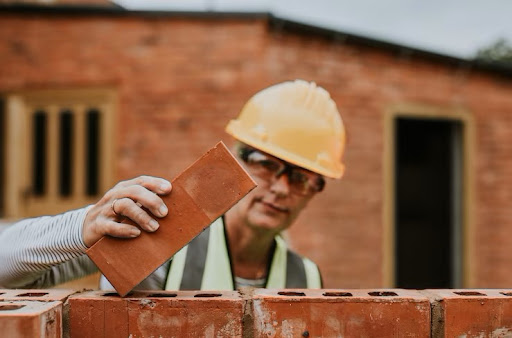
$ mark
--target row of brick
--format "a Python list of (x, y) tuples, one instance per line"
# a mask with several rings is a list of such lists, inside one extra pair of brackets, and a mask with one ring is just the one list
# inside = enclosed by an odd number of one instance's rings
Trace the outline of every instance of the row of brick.
[(239, 292), (215, 291), (135, 291), (122, 298), (114, 292), (96, 291), (77, 292), (70, 290), (0, 290), (0, 333), (7, 337), (59, 337), (68, 335), (72, 337), (220, 337), (329, 337), (333, 336), (354, 337), (512, 337), (512, 290), (423, 290), (419, 291), (398, 289), (380, 290), (298, 290), (274, 290), (258, 289)]

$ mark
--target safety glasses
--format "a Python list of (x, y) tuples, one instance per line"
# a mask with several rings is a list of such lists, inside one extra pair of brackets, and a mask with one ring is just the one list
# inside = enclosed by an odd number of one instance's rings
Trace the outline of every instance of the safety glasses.
[(290, 192), (294, 194), (306, 196), (323, 190), (325, 183), (324, 178), (320, 175), (302, 168), (279, 160), (271, 156), (249, 147), (244, 146), (239, 148), (239, 157), (245, 162), (252, 173), (260, 178), (265, 180), (269, 183), (283, 175), (287, 176)]

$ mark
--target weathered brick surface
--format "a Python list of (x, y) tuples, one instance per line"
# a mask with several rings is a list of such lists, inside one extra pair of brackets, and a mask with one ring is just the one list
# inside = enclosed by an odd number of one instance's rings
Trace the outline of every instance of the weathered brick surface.
[(328, 290), (268, 290), (260, 289), (255, 292), (253, 300), (254, 332), (254, 337), (405, 337), (430, 337), (430, 304), (427, 298), (415, 291), (399, 290)]
[[(424, 290), (420, 291), (396, 289), (336, 289), (308, 290), (298, 289), (274, 290), (256, 289), (242, 294), (231, 291), (133, 291), (123, 298), (116, 293), (108, 291), (89, 291), (70, 295), (67, 299), (67, 311), (63, 313), (61, 301), (0, 300), (0, 337), (58, 337), (62, 335), (74, 337), (191, 337), (204, 336), (227, 337), (336, 337), (508, 337), (512, 335), (512, 289), (476, 289)], [(0, 290), (0, 292), (15, 297), (19, 290)], [(55, 290), (36, 290), (50, 294)]]
[(99, 15), (75, 14), (71, 17), (56, 14), (0, 12), (0, 92), (40, 88), (68, 88), (110, 86), (117, 89), (119, 96), (114, 159), (117, 180), (144, 174), (172, 177), (218, 139), (230, 140), (223, 130), (228, 120), (236, 116), (247, 99), (262, 88), (280, 81), (298, 78), (315, 81), (329, 91), (338, 104), (348, 131), (348, 142), (345, 160), (348, 169), (342, 181), (329, 181), (325, 191), (314, 199), (288, 235), (293, 246), (319, 264), (327, 288), (359, 288), (383, 285), (383, 211), (384, 197), (383, 148), (386, 137), (383, 121), (389, 105), (411, 103), (451, 110), (465, 109), (475, 125), (475, 137), (471, 141), (474, 167), (468, 168), (475, 175), (470, 183), (475, 193), (469, 217), (474, 222), (467, 246), (471, 248), (469, 260), (469, 287), (508, 287), (512, 278), (512, 242), (508, 238), (512, 224), (512, 210), (509, 206), (512, 192), (512, 130), (509, 126), (512, 109), (512, 80), (468, 68), (463, 64), (429, 60), (415, 54), (404, 54), (356, 44), (270, 28), (266, 19), (231, 18), (215, 19), (180, 16)]
[(180, 291), (176, 292), (160, 291), (136, 291), (123, 298), (114, 293), (95, 291), (69, 297), (70, 331), (71, 337), (128, 337), (242, 337), (243, 300), (237, 292), (215, 291), (211, 292), (193, 291)]
[(47, 302), (33, 301), (0, 301), (0, 336), (4, 337), (15, 338), (37, 337), (46, 338), (57, 338), (62, 337), (62, 303), (59, 301)]
[(72, 294), (78, 292), (74, 290), (60, 289), (0, 289), (0, 301), (17, 301), (21, 300), (32, 301), (59, 301), (63, 302)]
[(423, 292), (431, 298), (432, 306), (432, 331), (433, 337), (512, 337), (512, 289), (505, 290), (495, 289), (467, 289), (455, 290), (427, 290)]

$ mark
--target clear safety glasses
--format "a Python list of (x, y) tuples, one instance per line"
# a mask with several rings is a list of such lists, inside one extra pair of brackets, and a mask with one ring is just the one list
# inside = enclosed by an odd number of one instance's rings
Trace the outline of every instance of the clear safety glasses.
[(306, 196), (323, 190), (325, 183), (324, 178), (320, 175), (297, 166), (282, 161), (270, 155), (261, 152), (253, 148), (244, 146), (239, 148), (239, 156), (247, 165), (250, 171), (255, 175), (271, 183), (276, 179), (283, 175), (287, 175), (288, 184), (290, 188), (290, 192), (294, 194)]

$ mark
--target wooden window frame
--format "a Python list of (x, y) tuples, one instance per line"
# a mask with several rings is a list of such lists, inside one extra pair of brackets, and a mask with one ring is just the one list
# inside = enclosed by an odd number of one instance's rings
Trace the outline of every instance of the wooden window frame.
[[(113, 161), (116, 137), (115, 126), (117, 103), (117, 95), (115, 90), (111, 88), (80, 88), (76, 89), (42, 90), (24, 91), (5, 93), (5, 124), (7, 128), (5, 143), (5, 160), (4, 219), (12, 219), (47, 214), (47, 210), (37, 210), (27, 213), (22, 203), (24, 196), (32, 185), (31, 164), (32, 135), (31, 126), (31, 117), (39, 108), (47, 112), (48, 119), (58, 119), (58, 114), (65, 109), (71, 109), (73, 113), (74, 128), (73, 163), (75, 177), (72, 182), (73, 195), (66, 197), (59, 196), (58, 185), (58, 152), (59, 132), (55, 129), (56, 123), (49, 123), (47, 133), (47, 143), (48, 154), (45, 180), (49, 191), (42, 197), (48, 199), (58, 204), (57, 213), (95, 202), (113, 183), (114, 174)], [(99, 168), (100, 176), (98, 184), (98, 196), (86, 196), (85, 185), (85, 153), (86, 149), (85, 134), (85, 114), (92, 109), (98, 109), (102, 121), (99, 132), (101, 143), (100, 147)], [(55, 213), (51, 209), (49, 213)]]

